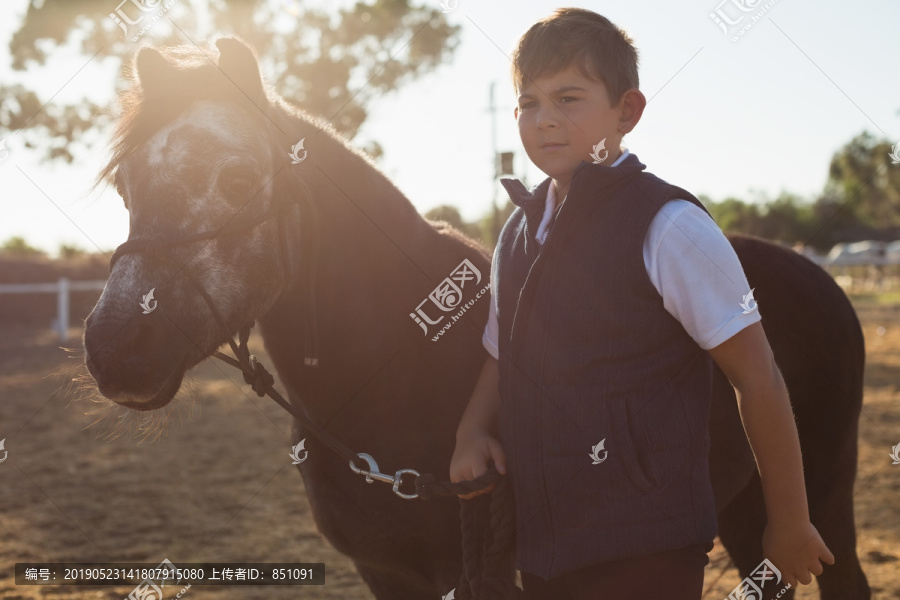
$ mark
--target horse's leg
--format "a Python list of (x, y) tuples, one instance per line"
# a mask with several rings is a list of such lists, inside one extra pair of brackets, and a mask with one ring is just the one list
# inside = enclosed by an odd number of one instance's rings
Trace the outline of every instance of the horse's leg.
[[(847, 480), (847, 474), (843, 465), (835, 464), (834, 487), (815, 507), (811, 506), (811, 519), (835, 557), (835, 565), (826, 565), (823, 574), (818, 579), (822, 600), (869, 600), (871, 596), (870, 589), (856, 552), (856, 536), (852, 496), (853, 492), (852, 485), (853, 478), (850, 474), (850, 485), (845, 485), (841, 482)], [(855, 447), (852, 456), (852, 463), (847, 470), (855, 472), (856, 461)], [(850, 454), (841, 457), (841, 462), (851, 460)]]
[[(845, 430), (829, 431), (820, 424), (807, 422), (798, 415), (798, 427), (804, 451), (804, 469), (811, 520), (835, 557), (835, 565), (825, 565), (823, 574), (818, 579), (822, 600), (867, 600), (872, 596), (857, 555), (853, 497), (857, 463), (858, 415), (840, 415), (838, 420)], [(836, 426), (835, 420), (828, 421)]]

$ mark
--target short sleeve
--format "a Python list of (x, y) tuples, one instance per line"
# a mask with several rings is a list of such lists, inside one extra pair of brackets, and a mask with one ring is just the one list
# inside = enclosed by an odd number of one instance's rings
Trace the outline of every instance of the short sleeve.
[(739, 260), (731, 244), (710, 216), (699, 207), (686, 200), (675, 200), (666, 203), (657, 213), (648, 230), (644, 246), (644, 261), (650, 279), (661, 295), (666, 310), (676, 318), (695, 342), (705, 350), (716, 347), (746, 327), (761, 320), (760, 312), (750, 294), (751, 290)]
[(482, 337), (482, 344), (491, 356), (495, 359), (499, 359), (499, 349), (498, 345), (499, 329), (495, 302), (492, 297), (489, 309), (489, 318)]
[(491, 286), (491, 299), (489, 307), (489, 317), (482, 338), (482, 343), (485, 348), (492, 357), (499, 360), (499, 348), (498, 344), (499, 336), (499, 326), (497, 313), (496, 274), (494, 265), (497, 264), (495, 248), (495, 254), (492, 261), (491, 266), (490, 282)]

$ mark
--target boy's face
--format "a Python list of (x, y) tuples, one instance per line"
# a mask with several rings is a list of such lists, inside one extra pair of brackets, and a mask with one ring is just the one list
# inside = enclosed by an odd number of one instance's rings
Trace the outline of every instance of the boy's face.
[(556, 181), (558, 188), (567, 188), (575, 169), (581, 161), (593, 162), (594, 146), (605, 140), (604, 149), (598, 149), (597, 156), (602, 157), (608, 152), (605, 160), (599, 164), (610, 166), (620, 155), (619, 148), (623, 135), (631, 130), (639, 119), (645, 102), (641, 93), (636, 89), (628, 90), (616, 106), (611, 106), (605, 84), (601, 81), (590, 79), (581, 74), (573, 65), (564, 70), (526, 82), (520, 93), (515, 113), (521, 138), (527, 154), (534, 164)]

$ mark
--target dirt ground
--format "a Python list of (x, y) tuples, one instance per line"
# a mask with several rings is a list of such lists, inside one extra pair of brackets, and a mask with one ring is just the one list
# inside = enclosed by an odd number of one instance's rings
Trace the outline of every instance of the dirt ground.
[[(300, 476), (290, 462), (289, 417), (273, 401), (250, 394), (239, 374), (218, 361), (209, 360), (193, 371), (176, 399), (166, 432), (153, 442), (123, 435), (107, 441), (93, 411), (98, 405), (66, 386), (82, 361), (78, 329), (73, 329), (69, 352), (62, 350), (51, 331), (5, 327), (0, 334), (0, 439), (6, 439), (7, 460), (0, 465), (0, 598), (11, 600), (52, 599), (122, 600), (132, 587), (15, 586), (14, 563), (33, 561), (134, 561), (158, 563), (165, 557), (174, 562), (325, 562), (327, 573), (325, 586), (291, 587), (192, 587), (185, 598), (260, 599), (294, 598), (359, 600), (373, 598), (347, 559), (333, 550), (315, 529)], [(859, 552), (876, 600), (900, 599), (900, 465), (891, 465), (889, 451), (900, 442), (900, 406), (897, 388), (900, 376), (900, 304), (880, 304), (862, 299), (855, 301), (865, 332), (868, 356), (864, 412), (860, 424), (860, 454), (856, 501)], [(740, 580), (718, 543), (707, 571), (705, 598), (724, 599)], [(800, 588), (796, 598), (818, 598), (816, 583)], [(251, 338), (251, 350), (269, 365), (259, 338)]]

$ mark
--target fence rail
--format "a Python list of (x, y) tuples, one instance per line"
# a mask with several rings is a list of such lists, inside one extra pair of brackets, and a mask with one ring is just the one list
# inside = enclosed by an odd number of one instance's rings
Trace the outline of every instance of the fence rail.
[[(808, 257), (827, 271), (846, 292), (857, 291), (887, 291), (900, 288), (900, 266), (895, 262), (879, 260), (837, 262)], [(44, 283), (0, 284), (0, 294), (57, 293), (57, 317), (52, 327), (58, 331), (60, 342), (68, 342), (68, 336), (70, 309), (70, 291), (99, 291), (104, 289), (106, 280), (72, 281), (64, 277), (55, 282)]]
[(70, 309), (70, 291), (89, 291), (104, 290), (106, 280), (80, 281), (72, 281), (64, 277), (53, 283), (0, 284), (0, 294), (57, 293), (57, 317), (54, 328), (58, 331), (60, 342), (68, 342), (68, 336)]

